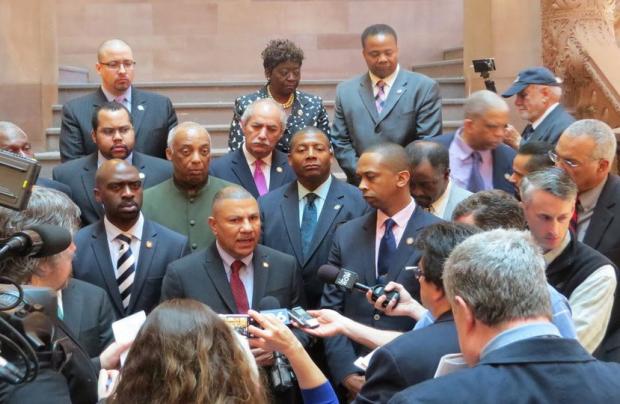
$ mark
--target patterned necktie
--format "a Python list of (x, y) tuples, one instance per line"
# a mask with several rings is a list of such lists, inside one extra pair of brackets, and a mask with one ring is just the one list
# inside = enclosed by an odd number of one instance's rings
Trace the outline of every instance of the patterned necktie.
[(245, 264), (239, 260), (235, 260), (231, 265), (230, 285), (234, 300), (239, 314), (246, 314), (249, 309), (248, 299), (245, 288), (240, 278), (239, 271)]
[(255, 162), (255, 167), (254, 171), (253, 176), (254, 181), (260, 196), (264, 195), (268, 192), (268, 188), (266, 184), (266, 179), (262, 170), (263, 161), (258, 158)]
[(380, 115), (385, 105), (385, 98), (386, 98), (384, 90), (386, 84), (383, 80), (379, 80), (376, 84), (376, 86), (378, 90), (376, 95), (375, 96), (375, 102), (377, 110), (377, 111)]
[(580, 205), (578, 197), (575, 202), (574, 211), (569, 224), (569, 229), (575, 234), (577, 233), (578, 219), (578, 210)]
[(470, 192), (475, 193), (481, 191), (485, 189), (483, 179), (480, 172), (482, 162), (482, 158), (479, 152), (475, 151), (471, 155), (472, 163), (470, 176), (467, 188)]
[(317, 195), (313, 193), (308, 193), (306, 196), (306, 202), (303, 213), (301, 225), (302, 249), (304, 258), (307, 258), (308, 251), (313, 237), (317, 222), (317, 210), (314, 202), (317, 197)]
[(126, 311), (130, 301), (132, 287), (135, 274), (135, 257), (133, 256), (130, 244), (131, 242), (131, 237), (123, 234), (119, 234), (116, 239), (120, 241), (121, 245), (116, 268), (116, 277), (123, 306)]
[(384, 222), (385, 232), (380, 242), (377, 267), (378, 271), (378, 278), (381, 284), (383, 283), (383, 279), (388, 272), (396, 251), (396, 243), (392, 228), (396, 224), (394, 220), (389, 218)]
[(527, 140), (531, 135), (534, 131), (534, 130), (531, 124), (528, 124), (524, 129), (521, 136), (523, 140)]

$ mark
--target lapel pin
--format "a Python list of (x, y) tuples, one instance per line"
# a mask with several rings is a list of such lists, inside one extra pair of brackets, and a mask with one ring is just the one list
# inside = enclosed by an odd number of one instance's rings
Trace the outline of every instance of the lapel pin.
[(142, 180), (144, 180), (145, 176), (146, 175), (142, 172), (139, 173), (139, 178)]
[(137, 108), (138, 110), (143, 111), (145, 110), (143, 109), (145, 109), (143, 105), (138, 105)]
[(414, 239), (412, 237), (408, 237), (406, 240), (406, 244), (408, 245), (412, 245), (414, 243)]
[(263, 263), (262, 261), (262, 266), (265, 268), (269, 268), (269, 263), (264, 261)]
[(342, 207), (340, 206), (342, 205), (338, 204), (334, 206), (334, 210), (338, 210)]
[(278, 173), (282, 173), (283, 171), (282, 167), (277, 166), (279, 167), (276, 168), (276, 170)]
[(397, 94), (401, 94), (403, 90), (402, 89), (398, 89), (397, 92)]
[(153, 245), (152, 241), (148, 240), (147, 240), (145, 244), (146, 248), (150, 248), (149, 249), (153, 247)]
[(299, 116), (303, 116), (303, 112), (301, 109), (297, 111), (297, 113)]

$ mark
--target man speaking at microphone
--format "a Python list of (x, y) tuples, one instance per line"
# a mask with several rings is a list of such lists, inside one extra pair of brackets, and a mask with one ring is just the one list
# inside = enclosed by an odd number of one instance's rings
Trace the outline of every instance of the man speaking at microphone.
[[(356, 173), (361, 180), (359, 186), (367, 202), (377, 210), (340, 226), (336, 231), (329, 259), (330, 264), (356, 272), (360, 282), (366, 285), (387, 284), (390, 280), (402, 284), (415, 299), (419, 301), (419, 284), (413, 272), (405, 270), (406, 266), (415, 266), (421, 256), (414, 246), (415, 238), (423, 228), (441, 220), (417, 206), (409, 192), (410, 173), (407, 156), (403, 147), (389, 143), (380, 143), (369, 148), (361, 155), (357, 165)], [(335, 310), (356, 321), (376, 328), (405, 331), (413, 328), (415, 321), (409, 317), (386, 317), (367, 303), (364, 294), (358, 293), (347, 294), (333, 285), (326, 285), (320, 306)], [(360, 390), (365, 380), (363, 372), (353, 364), (358, 357), (367, 354), (369, 350), (342, 335), (325, 339), (327, 362), (335, 384), (346, 388), (350, 398), (354, 398)]]

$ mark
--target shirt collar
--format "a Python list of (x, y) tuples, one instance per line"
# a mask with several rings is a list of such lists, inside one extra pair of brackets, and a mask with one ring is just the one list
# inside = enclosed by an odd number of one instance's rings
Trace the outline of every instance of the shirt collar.
[(131, 235), (132, 237), (142, 241), (142, 235), (144, 222), (144, 218), (141, 211), (139, 217), (137, 221), (128, 231), (124, 231), (120, 229), (108, 220), (107, 216), (104, 216), (104, 225), (108, 239), (109, 240), (115, 240), (118, 235), (121, 234)]
[[(257, 159), (247, 150), (245, 142), (244, 143), (242, 149), (244, 155), (246, 160), (247, 161), (249, 166), (252, 167)], [(273, 152), (266, 157), (261, 159), (264, 165), (268, 166), (266, 167), (271, 167), (272, 161)]]
[[(111, 93), (106, 90), (102, 85), (101, 87), (100, 87), (106, 98), (108, 102), (114, 101), (116, 97)], [(125, 92), (123, 95), (129, 105), (131, 105), (131, 85)]]
[[(227, 272), (231, 271), (231, 266), (233, 262), (237, 260), (237, 259), (233, 257), (229, 254), (223, 249), (218, 241), (216, 241), (216, 247), (224, 265), (224, 267)], [(239, 260), (244, 263), (246, 268), (250, 266), (253, 256), (253, 252), (245, 257)]]
[(547, 266), (557, 258), (561, 254), (571, 241), (571, 236), (569, 231), (567, 231), (565, 236), (559, 246), (549, 251), (543, 255), (544, 261)]
[(377, 76), (370, 71), (368, 73), (371, 81), (372, 87), (374, 89), (378, 81), (382, 80), (386, 84), (388, 88), (391, 88), (398, 74), (400, 69), (400, 65), (398, 63), (397, 67), (394, 72), (390, 75), (382, 79)]
[(547, 109), (538, 119), (531, 124), (533, 129), (536, 129), (549, 114), (559, 105), (558, 101), (548, 108)]
[(481, 360), (491, 352), (518, 341), (543, 336), (553, 336), (560, 337), (560, 334), (557, 328), (551, 322), (535, 322), (507, 329), (497, 335), (488, 342), (482, 350), (480, 356)]
[[(453, 142), (450, 146), (450, 152), (457, 158), (462, 161), (466, 160), (471, 158), (471, 155), (475, 150), (468, 145), (462, 137), (463, 129), (462, 127), (456, 131)], [(478, 152), (481, 156), (484, 162), (491, 156), (491, 150), (478, 150)], [(452, 145), (456, 146), (453, 149)]]
[[(97, 166), (98, 169), (102, 164), (108, 160), (107, 158), (102, 155), (100, 151), (98, 151)], [(132, 165), (133, 157), (133, 152), (129, 152), (131, 153), (123, 160)]]
[(578, 200), (583, 212), (588, 212), (594, 209), (596, 205), (604, 187), (608, 179), (607, 179), (591, 189), (583, 192), (578, 195)]
[(448, 178), (448, 183), (444, 192), (435, 202), (431, 204), (431, 207), (433, 211), (434, 212), (441, 216), (443, 214), (443, 210), (446, 204), (451, 190), (452, 184), (451, 180), (449, 179)]
[[(401, 228), (405, 228), (408, 222), (416, 207), (415, 200), (411, 197), (409, 204), (391, 217), (391, 219)], [(383, 211), (377, 209), (377, 228), (381, 228), (386, 220), (390, 217), (386, 215)]]
[(300, 201), (309, 193), (313, 193), (317, 195), (320, 199), (325, 200), (329, 191), (332, 181), (332, 176), (330, 175), (326, 181), (325, 181), (318, 187), (313, 191), (306, 189), (298, 180), (298, 197)]

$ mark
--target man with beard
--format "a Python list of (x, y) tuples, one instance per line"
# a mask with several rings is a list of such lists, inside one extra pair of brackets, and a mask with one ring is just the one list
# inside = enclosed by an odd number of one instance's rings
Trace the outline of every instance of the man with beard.
[(286, 127), (286, 113), (279, 104), (270, 98), (256, 100), (244, 111), (241, 121), (245, 141), (242, 147), (215, 160), (211, 166), (211, 175), (242, 186), (256, 198), (294, 180), (295, 174), (287, 162), (287, 154), (275, 149)]
[(110, 102), (97, 107), (94, 111), (92, 117), (92, 139), (97, 147), (96, 151), (84, 157), (61, 164), (53, 169), (53, 179), (69, 186), (74, 202), (80, 207), (82, 224), (86, 225), (97, 222), (102, 218), (104, 213), (101, 204), (96, 201), (93, 192), (95, 185), (95, 175), (97, 168), (110, 159), (122, 159), (135, 166), (141, 174), (142, 185), (146, 188), (157, 184), (169, 178), (172, 173), (172, 168), (169, 162), (134, 151), (135, 136), (131, 114), (122, 104), (115, 102)]
[(95, 191), (96, 201), (104, 206), (105, 215), (103, 219), (82, 229), (77, 233), (75, 241), (77, 248), (73, 263), (75, 277), (103, 288), (111, 299), (117, 317), (121, 318), (142, 310), (149, 312), (159, 303), (162, 280), (168, 263), (183, 257), (188, 251), (186, 237), (144, 218), (141, 212), (143, 189), (139, 171), (124, 160), (113, 159), (103, 163), (97, 171)]
[(192, 122), (184, 122), (170, 131), (166, 153), (168, 160), (172, 161), (174, 174), (172, 178), (147, 191), (144, 200), (143, 211), (146, 217), (188, 237), (192, 253), (198, 249), (207, 248), (215, 239), (206, 219), (211, 215), (213, 200), (216, 193), (231, 183), (209, 175), (211, 143), (210, 135), (202, 125)]

